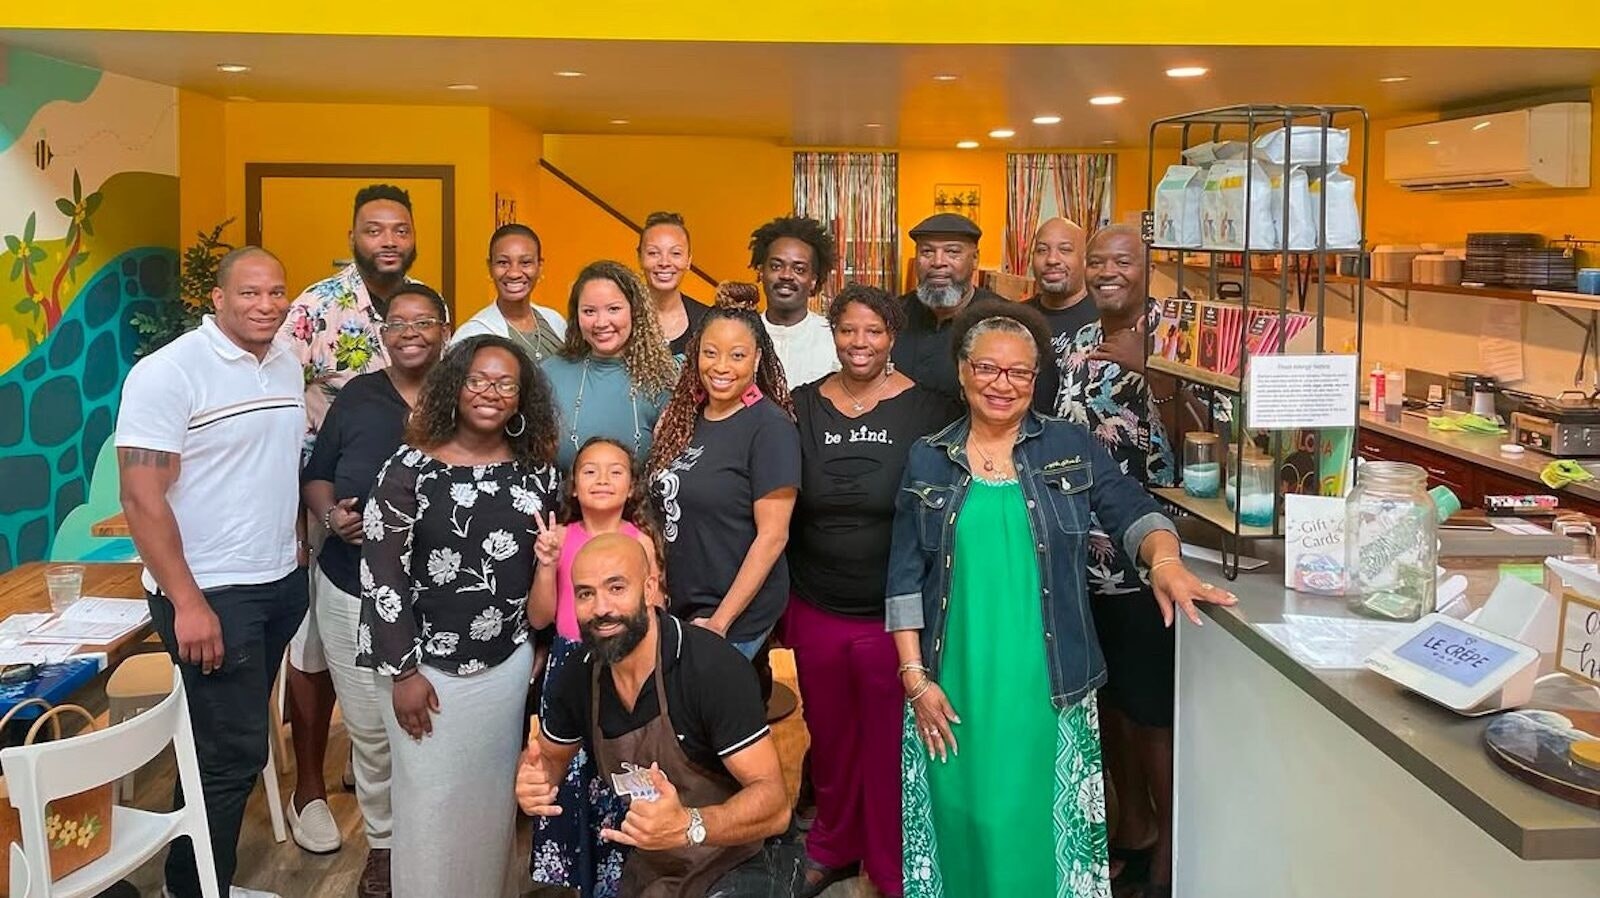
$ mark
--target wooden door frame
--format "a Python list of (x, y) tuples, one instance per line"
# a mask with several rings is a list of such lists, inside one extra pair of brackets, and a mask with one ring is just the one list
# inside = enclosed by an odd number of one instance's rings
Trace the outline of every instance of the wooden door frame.
[(441, 274), (442, 284), (436, 285), (449, 304), (453, 321), (455, 316), (455, 227), (455, 169), (453, 165), (294, 163), (246, 162), (245, 167), (245, 219), (247, 244), (260, 246), (262, 234), (262, 181), (269, 178), (319, 178), (364, 179), (376, 183), (394, 180), (438, 180), (441, 186)]

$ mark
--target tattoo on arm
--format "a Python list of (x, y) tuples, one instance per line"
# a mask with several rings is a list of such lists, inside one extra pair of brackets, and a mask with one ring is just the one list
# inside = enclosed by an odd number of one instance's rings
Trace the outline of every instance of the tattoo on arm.
[(122, 467), (151, 467), (165, 469), (173, 467), (178, 457), (173, 453), (138, 448), (122, 447), (117, 450), (119, 461)]

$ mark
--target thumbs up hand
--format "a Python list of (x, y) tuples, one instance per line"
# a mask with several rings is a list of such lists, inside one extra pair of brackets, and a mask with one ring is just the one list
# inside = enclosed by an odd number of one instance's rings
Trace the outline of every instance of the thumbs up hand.
[(535, 816), (558, 816), (563, 812), (557, 801), (558, 784), (549, 776), (540, 746), (538, 730), (535, 726), (531, 732), (519, 766), (515, 787), (517, 802), (523, 812)]

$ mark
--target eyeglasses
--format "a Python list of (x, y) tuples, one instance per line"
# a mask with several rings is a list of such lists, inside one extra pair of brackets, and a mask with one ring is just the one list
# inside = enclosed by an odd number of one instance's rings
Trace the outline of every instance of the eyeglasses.
[(408, 330), (413, 330), (420, 334), (430, 333), (438, 329), (442, 323), (438, 318), (425, 318), (412, 321), (387, 321), (380, 324), (377, 329), (386, 334), (393, 333), (402, 335)]
[(469, 376), (465, 382), (466, 389), (473, 394), (482, 394), (492, 387), (499, 395), (506, 397), (516, 396), (520, 390), (520, 386), (516, 381), (510, 380), (492, 381), (486, 378), (475, 376)]
[(987, 384), (1002, 376), (1013, 386), (1023, 388), (1032, 385), (1037, 378), (1037, 369), (1022, 367), (1001, 367), (988, 362), (974, 362), (967, 360), (968, 365), (977, 381)]

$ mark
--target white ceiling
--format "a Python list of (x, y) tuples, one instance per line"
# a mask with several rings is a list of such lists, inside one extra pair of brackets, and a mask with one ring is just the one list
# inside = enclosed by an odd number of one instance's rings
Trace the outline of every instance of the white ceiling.
[[(274, 101), (493, 106), (549, 133), (628, 133), (751, 137), (804, 146), (950, 147), (966, 138), (994, 147), (1142, 145), (1152, 118), (1213, 106), (1249, 102), (1339, 103), (1365, 105), (1376, 118), (1600, 84), (1600, 50), (1390, 48), (835, 45), (369, 37), (73, 31), (0, 31), (0, 42), (129, 75), (216, 95)], [(1213, 71), (1203, 78), (1180, 81), (1165, 77), (1166, 67), (1203, 64)], [(1091, 107), (1087, 98), (1104, 92), (1127, 97), (1120, 107)], [(252, 72), (232, 76), (215, 70), (222, 61), (249, 64)], [(1045, 113), (1063, 116), (1060, 126), (1035, 126), (1029, 119)], [(1010, 140), (989, 139), (986, 132), (1003, 126), (1017, 130)], [(449, 91), (446, 84), (479, 84), (476, 92)], [(560, 70), (585, 71), (585, 78), (557, 77)], [(1380, 77), (1410, 75), (1404, 83), (1384, 84)], [(955, 74), (954, 81), (934, 81), (935, 74)]]

